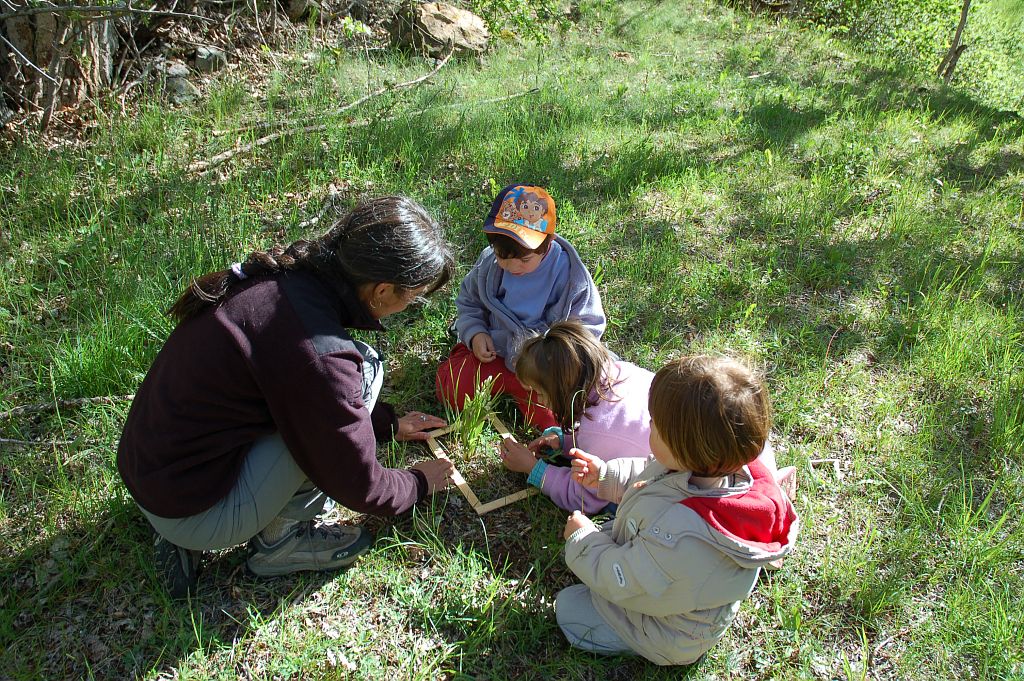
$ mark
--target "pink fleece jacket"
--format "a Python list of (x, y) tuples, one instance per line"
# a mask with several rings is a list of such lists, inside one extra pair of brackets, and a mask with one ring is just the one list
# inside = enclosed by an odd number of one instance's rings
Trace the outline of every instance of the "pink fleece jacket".
[[(629, 362), (617, 361), (614, 365), (611, 378), (616, 382), (612, 401), (603, 400), (588, 408), (575, 434), (575, 444), (572, 433), (565, 433), (566, 454), (573, 445), (606, 461), (623, 457), (645, 457), (649, 455), (650, 418), (647, 404), (653, 373)], [(582, 497), (584, 513), (590, 515), (604, 508), (608, 502), (600, 498), (595, 491), (587, 490), (571, 479), (571, 468), (547, 466), (540, 488), (559, 507), (566, 510), (579, 510)]]

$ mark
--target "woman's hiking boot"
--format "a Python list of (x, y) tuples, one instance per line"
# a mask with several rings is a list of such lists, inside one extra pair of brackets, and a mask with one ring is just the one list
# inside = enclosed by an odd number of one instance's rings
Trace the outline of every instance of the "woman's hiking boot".
[(248, 570), (259, 576), (277, 576), (299, 571), (327, 571), (348, 567), (373, 544), (373, 535), (362, 527), (330, 524), (317, 526), (313, 520), (295, 522), (282, 536), (269, 541), (263, 531), (249, 541), (253, 551), (247, 562)]
[(196, 592), (197, 578), (202, 552), (189, 550), (172, 543), (157, 533), (154, 545), (154, 559), (156, 570), (169, 595), (174, 599), (183, 599)]

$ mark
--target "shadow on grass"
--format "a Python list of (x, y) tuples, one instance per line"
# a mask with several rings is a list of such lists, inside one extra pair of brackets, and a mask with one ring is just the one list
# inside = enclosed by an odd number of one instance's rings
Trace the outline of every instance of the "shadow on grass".
[[(4, 679), (76, 678), (121, 679), (172, 673), (189, 659), (201, 658), (211, 651), (232, 646), (251, 632), (253, 623), (270, 619), (277, 611), (308, 596), (336, 575), (311, 574), (263, 581), (244, 572), (245, 547), (207, 555), (202, 564), (197, 594), (188, 600), (169, 600), (153, 569), (152, 529), (133, 505), (116, 503), (87, 522), (71, 523), (42, 542), (31, 543), (0, 561), (0, 581), (5, 585), (0, 616), (0, 645), (4, 650)], [(233, 670), (239, 677), (251, 674), (244, 657), (236, 660)]]
[[(561, 532), (566, 514), (543, 497), (533, 497), (478, 518), (456, 491), (418, 506), (418, 518), (368, 519), (368, 525), (380, 536), (406, 542), (405, 538), (428, 537), (428, 543), (420, 545), (425, 561), (443, 560), (446, 566), (446, 585), (420, 610), (407, 614), (410, 621), (456, 647), (439, 668), (453, 671), (455, 678), (511, 679), (528, 675), (546, 679), (659, 680), (690, 678), (701, 671), (701, 663), (685, 669), (660, 667), (636, 656), (602, 656), (570, 648), (555, 620), (553, 605), (557, 591), (578, 581), (565, 565), (561, 551)], [(484, 569), (486, 586), (476, 582), (478, 569)]]

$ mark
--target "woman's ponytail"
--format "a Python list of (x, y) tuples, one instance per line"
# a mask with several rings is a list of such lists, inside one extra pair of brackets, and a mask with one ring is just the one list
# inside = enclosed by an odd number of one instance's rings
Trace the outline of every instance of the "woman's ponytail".
[(316, 240), (299, 240), (286, 247), (279, 246), (250, 254), (246, 260), (227, 269), (206, 274), (194, 280), (168, 311), (169, 315), (182, 322), (221, 302), (235, 284), (248, 278), (285, 271), (305, 270), (338, 287), (357, 287), (372, 283), (391, 283), (403, 289), (427, 287), (426, 294), (432, 293), (449, 281), (454, 270), (454, 259), (440, 227), (425, 209), (413, 200), (399, 196), (387, 196), (358, 203), (352, 211), (336, 220), (326, 234)]

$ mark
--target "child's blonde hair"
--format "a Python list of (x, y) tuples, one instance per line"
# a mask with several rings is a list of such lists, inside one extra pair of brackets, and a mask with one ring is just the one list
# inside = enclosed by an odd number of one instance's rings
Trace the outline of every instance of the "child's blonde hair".
[(682, 469), (703, 475), (719, 475), (735, 471), (756, 458), (763, 450), (771, 428), (771, 405), (766, 389), (758, 376), (738, 361), (726, 357), (688, 356), (671, 362), (658, 371), (652, 383), (649, 398), (649, 410), (654, 426)]
[[(602, 400), (612, 400), (614, 396), (607, 375), (614, 359), (604, 345), (578, 321), (555, 322), (543, 335), (531, 338), (522, 345), (515, 369), (519, 381), (543, 392), (550, 403), (546, 405), (555, 415), (565, 430), (576, 427), (588, 407)], [(590, 398), (593, 392), (597, 398)]]

